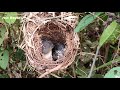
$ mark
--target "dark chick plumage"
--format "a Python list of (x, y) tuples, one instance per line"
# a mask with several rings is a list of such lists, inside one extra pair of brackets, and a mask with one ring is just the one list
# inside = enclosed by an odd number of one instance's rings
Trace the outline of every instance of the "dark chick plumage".
[(56, 60), (61, 58), (62, 57), (63, 57), (65, 49), (64, 51), (65, 47), (65, 45), (60, 43), (58, 43), (54, 46), (52, 56), (53, 56), (53, 60), (56, 61)]

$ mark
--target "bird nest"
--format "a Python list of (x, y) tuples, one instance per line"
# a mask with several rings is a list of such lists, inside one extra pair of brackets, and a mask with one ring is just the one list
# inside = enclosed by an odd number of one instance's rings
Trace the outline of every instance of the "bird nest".
[[(55, 71), (67, 68), (75, 59), (79, 45), (79, 40), (78, 36), (74, 31), (74, 29), (78, 21), (78, 15), (77, 17), (74, 13), (68, 12), (61, 12), (57, 13), (53, 12), (25, 12), (22, 17), (22, 25), (23, 39), (24, 39), (21, 45), (21, 48), (25, 51), (27, 60), (28, 61), (30, 66), (31, 66), (37, 71), (42, 74), (41, 75), (40, 77), (43, 77), (48, 74)], [(45, 39), (49, 40), (54, 44), (61, 43), (65, 46), (64, 49), (64, 53), (62, 57), (57, 59), (58, 60), (53, 60), (45, 58), (42, 51), (43, 47), (42, 39), (43, 40)]]

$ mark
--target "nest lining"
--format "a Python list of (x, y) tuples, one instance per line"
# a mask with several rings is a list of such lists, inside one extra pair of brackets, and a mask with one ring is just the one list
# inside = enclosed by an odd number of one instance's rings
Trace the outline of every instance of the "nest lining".
[[(61, 69), (63, 69), (67, 67), (74, 61), (75, 55), (76, 55), (79, 44), (79, 39), (76, 33), (72, 32), (75, 26), (76, 25), (72, 26), (74, 24), (66, 23), (65, 19), (64, 22), (57, 18), (58, 19), (48, 19), (46, 20), (44, 19), (47, 18), (53, 18), (49, 16), (51, 15), (50, 14), (42, 13), (37, 13), (37, 12), (30, 16), (29, 14), (29, 21), (26, 21), (25, 25), (24, 23), (24, 28), (22, 29), (24, 34), (24, 41), (25, 47), (24, 49), (26, 53), (27, 60), (28, 60), (30, 65), (36, 69), (38, 71), (44, 73), (48, 72), (47, 74), (54, 71)], [(61, 43), (65, 45), (65, 49), (64, 56), (61, 58), (55, 61), (48, 60), (44, 58), (43, 59), (42, 52), (42, 39), (43, 39), (46, 38), (50, 40), (55, 44), (57, 43)], [(40, 17), (41, 18), (41, 22), (40, 20)], [(45, 20), (43, 22), (42, 20)], [(60, 14), (62, 17), (61, 13)], [(66, 15), (68, 14), (67, 12)], [(59, 18), (59, 13), (58, 16)], [(39, 21), (39, 24), (38, 22)]]

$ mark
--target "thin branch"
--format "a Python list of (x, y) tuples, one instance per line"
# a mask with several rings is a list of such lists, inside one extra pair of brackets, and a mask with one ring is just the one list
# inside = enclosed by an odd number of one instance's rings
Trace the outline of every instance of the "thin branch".
[(62, 78), (52, 73), (49, 75), (51, 75), (57, 78)]
[(95, 56), (93, 59), (93, 62), (91, 67), (90, 72), (88, 76), (88, 78), (90, 78), (92, 74), (95, 63), (97, 57), (100, 47), (98, 45), (97, 50)]

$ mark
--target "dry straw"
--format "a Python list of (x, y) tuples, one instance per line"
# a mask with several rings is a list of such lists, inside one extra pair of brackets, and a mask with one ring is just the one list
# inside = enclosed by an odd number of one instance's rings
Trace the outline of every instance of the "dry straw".
[[(41, 73), (40, 78), (44, 77), (52, 72), (63, 69), (67, 68), (68, 66), (72, 64), (72, 63), (75, 59), (76, 54), (79, 47), (79, 39), (77, 33), (74, 32), (74, 28), (75, 28), (78, 22), (78, 16), (71, 12), (24, 12), (22, 18), (22, 25), (21, 29), (23, 33), (23, 40), (21, 44), (20, 43), (20, 48), (24, 50), (26, 54), (26, 58), (30, 66), (34, 68), (37, 72)], [(65, 51), (64, 56), (56, 61), (46, 60), (48, 59), (43, 58), (42, 53), (42, 44), (41, 39), (44, 37), (49, 39), (53, 42), (60, 43), (58, 42), (66, 44), (65, 45)]]

